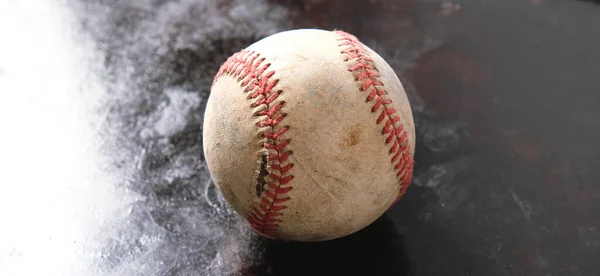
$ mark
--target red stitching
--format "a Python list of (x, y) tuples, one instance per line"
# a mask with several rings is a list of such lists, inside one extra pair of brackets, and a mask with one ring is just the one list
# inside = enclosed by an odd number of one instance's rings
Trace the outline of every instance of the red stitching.
[(379, 79), (380, 76), (378, 71), (375, 67), (372, 59), (356, 37), (340, 30), (337, 30), (333, 32), (338, 35), (337, 39), (340, 43), (338, 46), (342, 47), (341, 53), (346, 55), (344, 61), (356, 63), (349, 66), (348, 71), (352, 72), (355, 76), (355, 80), (359, 83), (360, 90), (368, 92), (371, 89), (367, 97), (367, 102), (374, 101), (371, 111), (375, 113), (379, 111), (381, 113), (375, 123), (379, 124), (385, 121), (385, 125), (382, 128), (382, 135), (387, 136), (385, 140), (385, 144), (393, 143), (388, 153), (392, 155), (391, 162), (393, 164), (401, 183), (399, 194), (394, 203), (395, 204), (405, 193), (412, 179), (414, 161), (408, 145), (408, 134), (403, 128), (402, 124), (398, 123), (400, 119), (396, 109), (391, 106), (392, 100), (387, 98), (387, 91), (383, 88), (384, 84)]
[(245, 92), (250, 92), (249, 99), (253, 99), (252, 108), (264, 105), (264, 109), (254, 114), (265, 118), (257, 123), (258, 128), (270, 127), (270, 131), (262, 133), (265, 140), (262, 145), (264, 149), (270, 151), (267, 157), (270, 167), (266, 186), (259, 202), (255, 204), (250, 215), (247, 219), (252, 227), (258, 232), (265, 236), (273, 238), (276, 233), (282, 212), (286, 208), (283, 204), (291, 198), (284, 195), (293, 188), (287, 185), (293, 180), (293, 176), (290, 172), (294, 164), (287, 161), (293, 152), (285, 149), (290, 142), (290, 139), (282, 139), (282, 137), (289, 128), (288, 126), (278, 127), (287, 114), (281, 111), (286, 102), (282, 101), (275, 102), (282, 91), (273, 91), (278, 79), (271, 79), (276, 71), (267, 71), (270, 64), (264, 62), (266, 58), (259, 58), (259, 54), (247, 50), (243, 50), (231, 56), (222, 66), (213, 81), (213, 87), (219, 77), (229, 75), (237, 78)]

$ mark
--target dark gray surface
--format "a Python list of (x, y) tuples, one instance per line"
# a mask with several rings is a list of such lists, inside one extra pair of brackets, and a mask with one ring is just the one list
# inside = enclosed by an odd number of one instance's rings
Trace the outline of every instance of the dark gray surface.
[[(454, 1), (288, 1), (231, 0), (227, 1), (52, 1), (29, 4), (0, 0), (0, 122), (2, 126), (0, 201), (0, 275), (596, 275), (600, 267), (600, 174), (595, 169), (600, 163), (600, 51), (600, 7), (589, 2), (548, 0)], [(348, 30), (385, 57), (400, 76), (410, 96), (418, 131), (415, 178), (405, 197), (374, 224), (352, 236), (324, 243), (280, 243), (259, 238), (222, 200), (206, 172), (201, 149), (202, 114), (212, 78), (227, 56), (267, 35), (288, 29), (308, 27)]]

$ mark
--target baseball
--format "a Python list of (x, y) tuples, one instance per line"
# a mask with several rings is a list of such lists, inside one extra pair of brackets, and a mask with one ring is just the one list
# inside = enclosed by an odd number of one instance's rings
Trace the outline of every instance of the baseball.
[(415, 148), (415, 129), (410, 104), (400, 80), (385, 60), (353, 35), (337, 30), (300, 29), (281, 32), (262, 39), (234, 54), (223, 63), (214, 79), (206, 107), (203, 125), (203, 148), (208, 169), (215, 184), (225, 200), (259, 234), (272, 239), (303, 241), (321, 241), (334, 239), (351, 234), (371, 224), (404, 195), (413, 175), (413, 159)]

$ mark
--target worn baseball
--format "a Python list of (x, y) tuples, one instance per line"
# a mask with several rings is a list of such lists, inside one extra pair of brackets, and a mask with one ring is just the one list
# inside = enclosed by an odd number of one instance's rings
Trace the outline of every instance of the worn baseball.
[(258, 41), (228, 58), (215, 76), (206, 108), (203, 126), (203, 146), (208, 169), (215, 184), (223, 197), (237, 213), (244, 217), (255, 231), (268, 238), (301, 241), (317, 241), (330, 240), (351, 234), (371, 224), (399, 199), (403, 196), (412, 178), (415, 146), (415, 129), (410, 105), (400, 80), (385, 60), (353, 35), (337, 30), (300, 29), (277, 33)]

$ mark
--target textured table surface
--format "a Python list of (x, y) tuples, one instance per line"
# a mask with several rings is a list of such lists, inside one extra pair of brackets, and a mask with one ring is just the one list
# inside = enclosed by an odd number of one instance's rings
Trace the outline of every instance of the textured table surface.
[[(23, 1), (0, 0), (0, 257), (0, 275), (486, 275), (597, 275), (600, 268), (600, 129), (600, 6), (590, 1), (562, 0), (470, 0), (452, 1), (334, 0), (274, 1), (263, 0)], [(350, 32), (387, 59), (407, 89), (415, 117), (417, 133), (415, 177), (405, 197), (376, 222), (354, 235), (325, 243), (281, 243), (259, 238), (222, 200), (211, 181), (202, 156), (202, 116), (212, 77), (227, 56), (269, 34), (295, 28), (339, 29)]]

